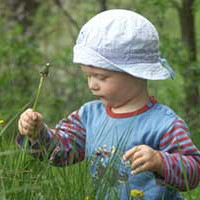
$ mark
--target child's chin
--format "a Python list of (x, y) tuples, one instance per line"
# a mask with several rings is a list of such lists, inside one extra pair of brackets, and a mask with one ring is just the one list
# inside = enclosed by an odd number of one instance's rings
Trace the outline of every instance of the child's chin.
[(104, 106), (108, 106), (111, 107), (113, 105), (111, 103), (102, 98), (100, 98), (102, 102), (104, 105)]
[(112, 108), (117, 106), (113, 103), (102, 99), (101, 100), (104, 105), (105, 106), (112, 107)]

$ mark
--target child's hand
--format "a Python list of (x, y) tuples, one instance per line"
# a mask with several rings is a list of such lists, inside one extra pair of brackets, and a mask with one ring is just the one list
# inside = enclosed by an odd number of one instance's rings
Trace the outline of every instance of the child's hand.
[(160, 156), (159, 152), (146, 145), (139, 145), (129, 150), (124, 154), (123, 159), (124, 161), (128, 160), (131, 162), (132, 172), (130, 173), (137, 174), (141, 172), (148, 171), (150, 171), (157, 172), (159, 175), (164, 176), (164, 168), (162, 162), (161, 156)]
[(28, 136), (31, 139), (36, 139), (38, 136), (41, 130), (43, 129), (44, 125), (43, 121), (43, 117), (40, 113), (36, 112), (29, 108), (30, 109), (28, 109), (22, 113), (18, 122), (18, 127), (21, 134), (24, 135)]

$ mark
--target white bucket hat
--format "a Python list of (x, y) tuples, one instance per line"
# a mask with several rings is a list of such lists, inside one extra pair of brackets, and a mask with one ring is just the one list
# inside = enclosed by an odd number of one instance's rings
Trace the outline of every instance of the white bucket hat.
[(144, 17), (134, 12), (126, 10), (114, 9), (116, 10), (108, 10), (96, 15), (85, 24), (80, 31), (76, 44), (74, 47), (74, 56), (73, 61), (76, 63), (92, 66), (115, 71), (125, 72), (133, 76), (145, 79), (154, 80), (162, 80), (170, 77), (173, 78), (174, 72), (167, 63), (165, 59), (160, 58), (158, 49), (159, 37), (155, 27)]

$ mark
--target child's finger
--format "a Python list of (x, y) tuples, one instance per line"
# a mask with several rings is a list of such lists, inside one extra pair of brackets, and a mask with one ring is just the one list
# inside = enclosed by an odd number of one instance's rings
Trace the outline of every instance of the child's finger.
[(20, 121), (22, 121), (22, 125), (25, 123), (31, 125), (31, 126), (35, 126), (36, 125), (36, 121), (35, 121), (30, 117), (30, 113), (29, 115), (27, 114), (25, 114), (20, 117)]
[(32, 115), (32, 120), (37, 121), (38, 119), (38, 114), (35, 112), (33, 112)]
[(26, 114), (27, 118), (31, 119), (29, 120), (37, 121), (38, 116), (36, 112), (35, 113), (32, 109), (28, 109), (25, 114)]
[(129, 160), (138, 150), (138, 146), (136, 146), (131, 149), (125, 152), (125, 154), (123, 156), (123, 160)]
[(22, 121), (20, 120), (18, 120), (18, 128), (20, 133), (23, 134), (23, 130)]
[(19, 120), (19, 130), (22, 135), (27, 135), (28, 134), (28, 130), (26, 126), (22, 121), (23, 120)]
[(35, 120), (39, 121), (43, 121), (43, 117), (41, 113), (37, 112), (34, 112), (35, 118), (36, 116)]
[(131, 164), (131, 167), (134, 171), (136, 169), (145, 163), (145, 161), (143, 157), (139, 157), (139, 158), (133, 160)]
[(137, 174), (148, 170), (147, 165), (146, 163), (139, 165), (138, 167), (133, 169), (131, 172), (131, 174), (136, 175)]

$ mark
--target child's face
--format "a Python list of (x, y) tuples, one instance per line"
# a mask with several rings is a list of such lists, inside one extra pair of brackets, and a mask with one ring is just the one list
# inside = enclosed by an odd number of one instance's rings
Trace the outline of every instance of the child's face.
[(122, 106), (123, 106), (128, 102), (129, 102), (134, 98), (136, 98), (140, 96), (142, 92), (146, 89), (146, 81), (134, 77), (125, 73), (120, 72), (116, 72), (89, 66), (83, 65), (82, 64), (81, 68), (83, 72), (87, 75), (88, 79), (88, 86), (91, 91), (94, 95), (102, 100), (103, 104), (115, 108)]

